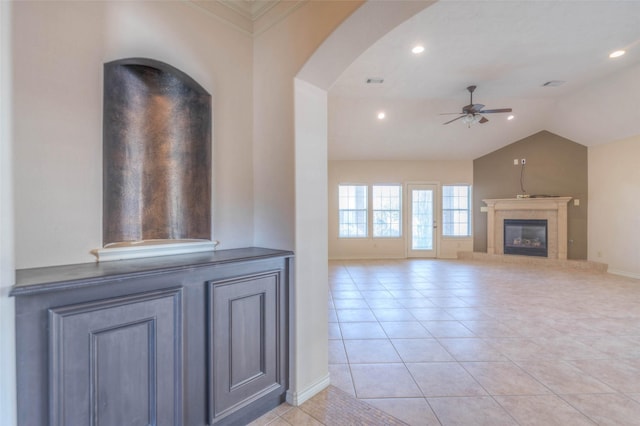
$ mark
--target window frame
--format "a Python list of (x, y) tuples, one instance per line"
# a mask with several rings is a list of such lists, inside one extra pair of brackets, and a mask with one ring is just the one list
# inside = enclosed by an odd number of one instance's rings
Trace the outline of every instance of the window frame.
[[(473, 222), (472, 213), (472, 185), (467, 183), (458, 183), (454, 184), (441, 184), (441, 201), (442, 205), (441, 210), (441, 218), (442, 222), (441, 227), (441, 237), (445, 239), (454, 239), (471, 238), (473, 234), (472, 226)], [(446, 187), (467, 187), (467, 208), (446, 208), (445, 197)], [(446, 222), (446, 212), (467, 212), (467, 234), (462, 235), (448, 234), (446, 233), (447, 225), (455, 225), (462, 222)]]
[[(353, 183), (339, 183), (338, 188), (338, 239), (364, 239), (369, 238), (370, 233), (369, 232), (370, 223), (369, 216), (369, 205), (370, 201), (369, 192), (369, 184)], [(343, 224), (342, 219), (342, 212), (361, 212), (364, 211), (365, 227), (365, 235), (342, 235), (342, 229)], [(364, 192), (365, 198), (364, 209), (352, 208), (354, 209), (345, 208), (341, 208), (341, 187), (364, 187), (365, 191)], [(345, 223), (346, 226), (353, 225), (358, 226), (359, 222), (353, 222)]]
[[(401, 239), (403, 236), (403, 196), (404, 188), (403, 184), (391, 183), (379, 183), (371, 185), (371, 237), (375, 239)], [(375, 235), (376, 225), (374, 221), (376, 212), (397, 212), (398, 222), (397, 221), (398, 230), (398, 234), (386, 236), (382, 235)], [(398, 192), (398, 209), (375, 209), (375, 194), (374, 192), (376, 187), (390, 187), (397, 188)]]

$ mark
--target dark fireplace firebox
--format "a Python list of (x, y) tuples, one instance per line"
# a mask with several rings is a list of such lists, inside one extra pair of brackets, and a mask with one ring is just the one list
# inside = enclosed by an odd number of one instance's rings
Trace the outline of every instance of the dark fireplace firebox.
[(509, 254), (548, 257), (547, 236), (547, 220), (532, 220), (510, 219), (504, 219), (504, 254)]

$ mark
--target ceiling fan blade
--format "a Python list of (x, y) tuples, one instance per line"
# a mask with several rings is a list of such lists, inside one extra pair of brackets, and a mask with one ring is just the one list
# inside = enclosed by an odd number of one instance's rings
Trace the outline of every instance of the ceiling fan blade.
[(483, 124), (489, 121), (486, 117), (482, 116), (482, 117), (479, 121), (480, 124)]
[(461, 115), (461, 116), (444, 123), (442, 124), (445, 125), (455, 121), (463, 118), (466, 117), (466, 113), (465, 115)]
[(503, 113), (512, 112), (512, 109), (510, 108), (504, 108), (500, 109), (484, 110), (478, 111), (478, 113), (486, 114), (487, 113)]
[(465, 114), (467, 113), (441, 113), (438, 115), (458, 115)]

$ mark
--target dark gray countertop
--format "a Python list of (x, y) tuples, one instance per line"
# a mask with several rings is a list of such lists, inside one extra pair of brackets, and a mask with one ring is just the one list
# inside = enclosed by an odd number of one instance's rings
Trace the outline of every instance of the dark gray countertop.
[(142, 276), (196, 268), (241, 261), (293, 256), (293, 252), (289, 251), (255, 247), (244, 248), (189, 254), (162, 256), (139, 259), (87, 263), (16, 270), (16, 283), (10, 292), (10, 296), (25, 296), (47, 292), (97, 285), (107, 280), (112, 280), (120, 276), (129, 278), (133, 276)]

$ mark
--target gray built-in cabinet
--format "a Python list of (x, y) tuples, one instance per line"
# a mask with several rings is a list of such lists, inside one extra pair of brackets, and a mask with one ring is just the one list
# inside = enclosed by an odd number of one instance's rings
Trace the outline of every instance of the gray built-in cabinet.
[(247, 248), (187, 255), (19, 270), (12, 294), (16, 299), (18, 410), (19, 425), (95, 426), (152, 425), (212, 425), (245, 424), (284, 401), (288, 383), (287, 335), (288, 297), (293, 258), (292, 252), (259, 248)]

